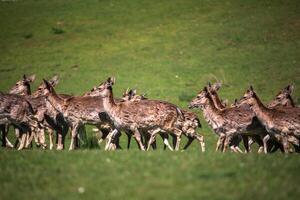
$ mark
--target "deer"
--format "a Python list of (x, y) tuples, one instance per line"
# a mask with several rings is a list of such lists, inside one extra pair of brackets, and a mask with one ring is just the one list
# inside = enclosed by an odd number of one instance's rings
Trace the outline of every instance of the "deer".
[(31, 132), (31, 127), (37, 127), (36, 122), (34, 118), (34, 114), (35, 114), (30, 103), (23, 96), (12, 94), (0, 94), (0, 124), (3, 125), (8, 124), (12, 124), (20, 130), (21, 138), (21, 142), (18, 148), (19, 151), (25, 147), (26, 140), (26, 136)]
[[(186, 150), (190, 145), (193, 141), (196, 138), (199, 142), (201, 147), (202, 153), (203, 151), (204, 153), (205, 149), (204, 137), (196, 132), (196, 128), (201, 128), (201, 124), (199, 119), (196, 114), (193, 113), (189, 111), (182, 109), (181, 110), (181, 111), (184, 117), (183, 121), (182, 118), (178, 118), (178, 119), (175, 124), (177, 128), (181, 130), (184, 135), (188, 138), (188, 143), (184, 146), (183, 150)], [(136, 90), (128, 90), (128, 88), (124, 94), (123, 93), (123, 98), (126, 102), (126, 100), (134, 101), (138, 101), (148, 99), (143, 95), (138, 95), (136, 94)], [(173, 148), (169, 146), (168, 139), (168, 135), (164, 133), (160, 133), (165, 145), (173, 152)], [(147, 149), (148, 151), (150, 147), (150, 145), (153, 145), (156, 146), (155, 141), (155, 135), (152, 137), (145, 138), (148, 140)], [(173, 143), (175, 147), (176, 145), (176, 137), (174, 137)]]
[[(17, 81), (15, 85), (9, 90), (8, 94), (14, 94), (24, 96), (30, 95), (31, 93), (31, 89), (30, 84), (35, 80), (35, 76), (34, 74), (29, 76), (27, 76), (24, 74), (21, 80)], [(3, 141), (2, 146), (6, 146), (11, 148), (14, 147), (8, 139), (7, 136), (9, 129), (9, 124), (4, 124), (0, 126), (2, 128), (0, 128), (2, 132), (2, 139)], [(14, 128), (15, 130), (15, 134), (18, 139), (14, 146), (16, 146), (19, 141), (21, 141), (19, 128), (15, 126)]]
[[(253, 116), (251, 115), (243, 109), (230, 108), (226, 108), (222, 110), (220, 110), (215, 106), (212, 98), (206, 85), (203, 90), (199, 92), (197, 96), (190, 102), (189, 107), (192, 108), (201, 108), (203, 112), (205, 118), (208, 123), (213, 129), (216, 133), (220, 137), (218, 141), (216, 150), (220, 150), (219, 149), (224, 142), (223, 152), (225, 152), (231, 141), (231, 139), (237, 135), (247, 135), (251, 133), (251, 135), (259, 135), (263, 134), (263, 127), (258, 132), (257, 128), (257, 124), (253, 124)], [(232, 146), (229, 146), (233, 152), (239, 152)]]
[[(26, 78), (25, 74), (23, 80), (18, 82), (14, 88), (9, 92), (12, 93), (23, 95), (31, 104), (33, 108), (36, 112), (36, 118), (38, 121), (39, 126), (35, 127), (35, 131), (32, 131), (33, 134), (27, 139), (26, 147), (28, 147), (32, 139), (34, 138), (37, 145), (46, 148), (45, 139), (44, 135), (46, 129), (49, 134), (50, 148), (49, 146), (50, 151), (53, 147), (53, 130), (56, 130), (58, 133), (58, 127), (54, 122), (57, 117), (55, 112), (53, 115), (53, 110), (47, 108), (46, 104), (45, 97), (42, 92), (43, 90), (43, 83), (39, 85), (36, 91), (31, 94), (30, 85), (35, 79), (35, 74)], [(56, 75), (49, 80), (53, 87), (57, 85), (59, 79), (57, 75)], [(61, 149), (60, 144), (60, 138), (58, 141), (58, 149)], [(36, 136), (36, 132), (38, 133)]]
[(175, 125), (176, 120), (180, 117), (183, 118), (183, 115), (178, 107), (170, 103), (162, 101), (156, 100), (129, 101), (121, 102), (115, 102), (113, 96), (113, 92), (112, 87), (115, 83), (115, 79), (109, 77), (106, 81), (97, 88), (98, 94), (100, 96), (103, 98), (103, 106), (105, 111), (114, 123), (115, 129), (111, 134), (113, 135), (122, 130), (128, 130), (136, 134), (140, 141), (141, 150), (145, 150), (140, 138), (141, 138), (141, 132), (148, 132), (151, 136), (151, 137), (155, 135), (160, 132), (171, 134), (175, 135), (177, 139), (175, 147), (175, 150), (179, 150), (179, 143), (182, 135), (182, 131), (178, 129)]
[(103, 98), (96, 96), (73, 96), (69, 98), (63, 98), (55, 92), (54, 88), (51, 85), (47, 80), (43, 80), (45, 85), (44, 94), (46, 95), (46, 99), (52, 107), (56, 109), (60, 113), (62, 114), (71, 129), (71, 142), (69, 150), (75, 149), (75, 138), (77, 137), (79, 129), (80, 129), (86, 124), (97, 125), (101, 124), (105, 125), (106, 123), (110, 128), (111, 124), (109, 119), (103, 113)]
[[(56, 149), (61, 151), (64, 147), (64, 140), (65, 136), (67, 133), (69, 128), (63, 116), (54, 108), (49, 103), (46, 99), (45, 91), (46, 89), (44, 82), (42, 82), (31, 96), (31, 98), (35, 99), (36, 98), (40, 98), (42, 99), (44, 104), (40, 109), (44, 109), (42, 123), (44, 127), (44, 128), (40, 130), (41, 134), (39, 135), (43, 135), (45, 131), (47, 131), (49, 135), (50, 146), (49, 147), (50, 150), (53, 149), (54, 144), (53, 143), (53, 133), (55, 130), (57, 138), (57, 142), (56, 140), (57, 145)], [(47, 81), (53, 87), (55, 87), (59, 82), (59, 77), (56, 75)], [(67, 99), (71, 97), (72, 96), (64, 94), (60, 94), (58, 95), (62, 98)]]
[[(145, 94), (141, 95), (138, 95), (136, 90), (127, 88), (125, 92), (123, 93), (122, 98), (120, 101), (124, 102), (125, 101), (135, 101), (146, 100)], [(169, 150), (173, 151), (173, 149), (169, 143), (168, 140), (169, 137), (168, 134), (164, 133), (160, 133), (161, 138), (162, 137), (164, 144), (164, 148), (165, 150), (167, 146), (169, 149)], [(142, 132), (142, 136), (144, 137), (145, 141), (144, 140), (144, 145), (150, 144), (148, 143), (150, 139), (150, 135), (146, 132)], [(128, 143), (127, 147), (129, 150), (130, 144), (130, 142), (132, 134), (129, 134), (125, 132), (128, 137)], [(156, 149), (156, 143), (154, 139), (151, 145), (153, 149)], [(114, 99), (117, 101), (118, 103), (118, 99)]]
[[(207, 87), (210, 95), (216, 108), (220, 110), (223, 110), (227, 108), (225, 101), (221, 100), (218, 95), (217, 91), (221, 88), (222, 84), (221, 81), (217, 81), (216, 83), (212, 84), (209, 82)], [(242, 138), (245, 143), (247, 140), (246, 136), (240, 136), (238, 135), (234, 137), (232, 141), (231, 148), (235, 148), (236, 151), (242, 153), (242, 151), (238, 146)], [(223, 145), (222, 146), (222, 141), (224, 137), (220, 136), (222, 137), (219, 137), (219, 141), (217, 143), (221, 144), (221, 146), (216, 148), (216, 150), (221, 149), (222, 149)], [(246, 151), (247, 153), (247, 148)], [(227, 103), (227, 100), (226, 101)]]
[(299, 138), (300, 134), (300, 109), (296, 107), (287, 108), (283, 109), (269, 108), (263, 104), (259, 97), (256, 94), (252, 86), (251, 86), (245, 93), (241, 99), (237, 102), (237, 106), (241, 106), (244, 104), (248, 104), (255, 114), (258, 119), (265, 127), (269, 134), (265, 136), (263, 140), (264, 144), (264, 152), (267, 153), (267, 143), (270, 138), (271, 137), (275, 138), (283, 145), (284, 153), (289, 153), (289, 137)]
[[(294, 101), (293, 100), (291, 96), (291, 92), (292, 93), (294, 88), (293, 85), (288, 85), (278, 93), (274, 99), (266, 106), (269, 108), (284, 109), (286, 108), (295, 107)], [(268, 144), (266, 145), (271, 148), (267, 148), (270, 150), (274, 143), (275, 145), (275, 149), (271, 151), (274, 151), (281, 147), (282, 152), (283, 150), (280, 145), (275, 139)], [(260, 144), (261, 143), (260, 139), (258, 142), (257, 138), (250, 138), (248, 145), (250, 149), (250, 147), (254, 142), (254, 140), (253, 139)], [(297, 148), (297, 141), (295, 141), (295, 138), (291, 137), (289, 137), (289, 141), (293, 143), (294, 147)], [(237, 107), (238, 100), (236, 98), (234, 104), (230, 105), (233, 107)], [(264, 151), (263, 144), (262, 146), (260, 145), (261, 147), (260, 146), (259, 152), (260, 152)]]

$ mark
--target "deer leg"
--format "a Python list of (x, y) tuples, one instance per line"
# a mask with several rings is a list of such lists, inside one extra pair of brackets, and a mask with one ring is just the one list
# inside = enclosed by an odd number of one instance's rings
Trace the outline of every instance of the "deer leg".
[(146, 148), (147, 152), (149, 150), (151, 145), (155, 139), (156, 138), (156, 134), (160, 132), (160, 129), (154, 129), (156, 130), (148, 131), (148, 132), (150, 135), (150, 137), (147, 143), (147, 150)]
[(132, 135), (130, 132), (129, 134), (126, 130), (125, 134), (126, 133), (128, 140), (127, 145), (127, 149), (131, 148), (130, 147)]
[(226, 137), (226, 135), (222, 133), (221, 133), (218, 139), (216, 149), (215, 151), (220, 151), (218, 150), (222, 151), (223, 149), (223, 144)]
[(115, 129), (114, 130), (110, 132), (107, 136), (107, 144), (106, 142), (105, 150), (109, 150), (113, 136), (119, 132), (117, 131), (119, 130)]
[(1, 125), (2, 139), (2, 146), (4, 147), (8, 147), (12, 148), (14, 147), (11, 143), (7, 137), (9, 129), (9, 125), (7, 124), (3, 124), (5, 125)]
[(245, 153), (249, 153), (250, 152), (249, 145), (249, 137), (244, 135), (242, 135), (243, 142), (245, 147)]
[(6, 147), (6, 138), (5, 129), (5, 125), (1, 125), (0, 127), (2, 134), (2, 147)]
[[(228, 148), (233, 136), (233, 135), (229, 133), (227, 134), (226, 135), (226, 139), (225, 137), (223, 152), (225, 153), (227, 149)], [(236, 150), (234, 147), (234, 152), (236, 152)]]
[(166, 149), (167, 146), (169, 149), (169, 150), (173, 151), (173, 149), (169, 143), (168, 139), (168, 137), (169, 139), (168, 134), (164, 133), (160, 133), (160, 135), (163, 140), (164, 145), (164, 149)]
[(53, 129), (49, 129), (48, 132), (49, 137), (49, 141), (50, 145), (49, 143), (49, 149), (52, 150), (54, 145), (53, 142), (53, 133), (54, 133)]
[(69, 150), (74, 150), (75, 148), (75, 139), (76, 139), (79, 126), (80, 125), (77, 124), (73, 125), (73, 126), (71, 130), (71, 141), (70, 145)]
[(204, 152), (205, 152), (205, 147), (204, 136), (196, 134), (195, 136), (196, 138), (199, 142), (201, 147), (201, 151)]
[(57, 145), (56, 149), (59, 150), (63, 150), (64, 146), (63, 144), (64, 144), (63, 140), (64, 140), (62, 132), (62, 129), (58, 128), (56, 129), (57, 141)]
[(284, 153), (289, 153), (289, 147), (288, 138), (286, 134), (283, 134), (282, 138), (282, 142), (284, 150)]
[(29, 132), (31, 133), (26, 134), (26, 139), (25, 148), (29, 148), (30, 145), (32, 147), (33, 133), (34, 132)]
[(263, 139), (264, 153), (267, 154), (268, 152), (267, 147), (267, 143), (270, 138), (270, 136), (268, 133)]
[(18, 128), (13, 129), (15, 130), (15, 134), (16, 138), (17, 138), (15, 142), (14, 146), (16, 149), (18, 145), (21, 141), (21, 139), (20, 130)]
[(133, 131), (134, 135), (134, 136), (137, 141), (139, 145), (141, 150), (144, 151), (145, 151), (145, 148), (143, 144), (141, 139), (141, 135), (139, 131), (137, 130), (139, 129), (136, 129)]
[(31, 130), (32, 133), (30, 137), (30, 141), (27, 142), (31, 142), (34, 138), (35, 143), (37, 147), (41, 147), (39, 146), (41, 145), (39, 139), (39, 135), (36, 134), (37, 129), (39, 132), (39, 128), (32, 128), (32, 132)]
[(21, 140), (19, 148), (16, 150), (22, 150), (25, 146), (27, 135), (29, 133), (22, 133), (21, 138)]

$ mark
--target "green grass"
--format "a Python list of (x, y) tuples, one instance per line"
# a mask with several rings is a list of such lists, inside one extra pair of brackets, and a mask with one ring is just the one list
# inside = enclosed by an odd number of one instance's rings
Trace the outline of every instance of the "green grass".
[[(187, 109), (187, 104), (208, 81), (220, 80), (224, 83), (219, 95), (231, 102), (240, 97), (248, 86), (252, 84), (260, 97), (266, 102), (270, 101), (279, 90), (291, 82), (295, 85), (294, 99), (299, 103), (300, 89), (300, 2), (296, 0), (292, 1), (250, 1), (166, 0), (118, 0), (63, 0), (43, 1), (22, 0), (17, 1), (0, 1), (0, 91), (6, 91), (24, 74), (38, 74), (33, 89), (44, 79), (58, 73), (62, 79), (57, 87), (57, 92), (79, 95), (93, 87), (112, 75), (118, 79), (114, 88), (115, 96), (120, 96), (123, 90), (130, 86), (136, 88), (142, 93), (146, 92), (150, 98), (167, 100)], [(285, 156), (279, 153), (271, 155), (258, 155), (254, 153), (247, 155), (223, 154), (214, 152), (216, 137), (204, 121), (201, 112), (195, 111), (201, 117), (203, 126), (202, 132), (205, 136), (207, 149), (207, 153), (200, 153), (198, 146), (195, 142), (186, 152), (170, 152), (161, 150), (148, 152), (136, 151), (136, 145), (128, 151), (108, 152), (90, 146), (74, 152), (39, 151), (35, 149), (20, 152), (0, 149), (0, 199), (145, 199), (296, 199), (300, 194), (298, 184), (300, 179), (298, 155)], [(83, 194), (78, 193), (78, 187), (86, 188)], [(123, 136), (121, 141), (124, 148), (127, 139)], [(89, 129), (89, 141), (93, 140)]]

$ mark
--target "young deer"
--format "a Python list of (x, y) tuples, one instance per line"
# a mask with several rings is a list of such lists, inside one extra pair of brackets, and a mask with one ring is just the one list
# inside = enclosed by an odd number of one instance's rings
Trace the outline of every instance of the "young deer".
[[(209, 82), (207, 87), (210, 95), (216, 108), (220, 110), (224, 110), (226, 108), (226, 104), (219, 98), (217, 91), (221, 88), (222, 84), (220, 81), (218, 81), (212, 85)], [(247, 136), (243, 136), (237, 135), (232, 139), (232, 143), (230, 145), (232, 150), (234, 148), (236, 151), (242, 153), (242, 151), (238, 146), (242, 138), (245, 143), (247, 140)], [(224, 137), (220, 136), (222, 137), (219, 137), (219, 141), (216, 143), (221, 144), (221, 146), (216, 148), (216, 150), (220, 149), (224, 149), (223, 148), (222, 140), (224, 140)], [(246, 149), (246, 153), (248, 150), (249, 149)], [(245, 145), (246, 147), (248, 146), (246, 145)]]
[(36, 124), (33, 115), (35, 114), (30, 103), (23, 97), (19, 95), (9, 94), (0, 94), (0, 124), (3, 125), (7, 124), (11, 124), (18, 128), (19, 129), (22, 136), (21, 137), (21, 143), (18, 149), (19, 150), (23, 149), (25, 146), (26, 140), (26, 136), (30, 133), (31, 129), (30, 127), (36, 127)]
[[(238, 109), (228, 108), (221, 110), (217, 109), (208, 91), (207, 87), (203, 87), (205, 88), (197, 95), (197, 97), (190, 102), (190, 108), (198, 107), (202, 109), (205, 118), (209, 124), (213, 129), (221, 138), (216, 145), (218, 150), (224, 142), (224, 147), (223, 152), (225, 152), (230, 143), (232, 138), (237, 135), (248, 134), (253, 134), (258, 135), (263, 134), (259, 131), (253, 132), (253, 124), (252, 122), (253, 116), (249, 115), (249, 112), (247, 112), (243, 109)], [(235, 152), (237, 152), (236, 149), (231, 146), (231, 149)], [(257, 128), (255, 127), (254, 131)]]
[(237, 104), (239, 106), (244, 104), (248, 104), (251, 108), (259, 120), (265, 127), (269, 134), (269, 135), (265, 136), (264, 140), (264, 150), (267, 154), (267, 142), (271, 136), (275, 138), (283, 144), (284, 152), (288, 154), (289, 146), (288, 142), (290, 137), (294, 137), (299, 138), (300, 134), (300, 109), (292, 107), (292, 108), (279, 109), (273, 108), (269, 108), (264, 105), (256, 94), (251, 86)]
[(63, 115), (71, 129), (72, 136), (69, 150), (73, 150), (75, 147), (75, 139), (77, 136), (79, 129), (83, 127), (86, 124), (97, 125), (101, 124), (111, 126), (110, 120), (100, 113), (104, 113), (103, 106), (103, 98), (96, 96), (75, 97), (71, 97), (66, 99), (62, 98), (56, 93), (54, 89), (48, 81), (44, 80), (45, 86), (46, 86), (45, 91), (47, 101), (59, 112)]
[(105, 111), (111, 119), (115, 125), (115, 129), (112, 133), (113, 136), (119, 130), (128, 130), (134, 133), (138, 140), (142, 150), (145, 150), (141, 140), (141, 136), (140, 131), (149, 132), (152, 136), (160, 132), (169, 133), (173, 133), (176, 135), (177, 139), (175, 150), (179, 150), (179, 143), (182, 132), (175, 127), (175, 123), (178, 117), (184, 118), (179, 108), (169, 103), (156, 100), (129, 101), (121, 102), (115, 102), (113, 97), (112, 86), (114, 83), (114, 79), (108, 78), (109, 79), (97, 88), (99, 94), (103, 99), (103, 106)]
[[(8, 93), (10, 94), (14, 94), (24, 96), (30, 95), (31, 93), (31, 89), (30, 85), (35, 79), (35, 75), (27, 76), (24, 74), (21, 80), (17, 81), (15, 85), (10, 89)], [(9, 129), (9, 124), (4, 124), (6, 125), (1, 125), (2, 134), (3, 142), (3, 146), (13, 147), (13, 146), (8, 139), (7, 136)], [(18, 128), (16, 127), (14, 127), (15, 131), (15, 134), (18, 139), (16, 143), (15, 144), (16, 147), (17, 143), (17, 142), (21, 141), (21, 138), (19, 138), (20, 132)]]
[[(53, 142), (53, 134), (54, 130), (56, 132), (57, 140), (57, 150), (62, 150), (64, 147), (64, 138), (68, 131), (68, 126), (65, 120), (61, 114), (46, 101), (46, 97), (45, 93), (46, 87), (43, 81), (38, 87), (37, 89), (31, 96), (32, 99), (40, 98), (41, 99), (43, 103), (39, 108), (40, 110), (44, 110), (43, 114), (43, 118), (40, 123), (42, 123), (44, 128), (40, 129), (40, 135), (43, 135), (45, 131), (47, 131), (49, 135), (50, 147), (48, 148), (52, 149), (54, 145)], [(53, 77), (48, 81), (51, 86), (54, 87), (58, 84), (60, 78), (56, 75)], [(60, 94), (60, 97), (66, 99), (72, 97), (64, 94)]]
[[(22, 95), (30, 102), (32, 107), (36, 114), (35, 118), (37, 119), (38, 126), (34, 128), (36, 130), (32, 130), (32, 134), (31, 135), (28, 139), (26, 145), (26, 147), (28, 147), (34, 137), (35, 141), (38, 146), (40, 145), (44, 148), (46, 148), (44, 133), (45, 133), (45, 129), (47, 128), (49, 134), (50, 144), (50, 149), (52, 149), (53, 145), (53, 139), (52, 135), (53, 131), (53, 127), (49, 127), (49, 123), (48, 125), (47, 120), (49, 117), (49, 110), (46, 105), (45, 97), (42, 92), (43, 86), (43, 84), (40, 85), (36, 91), (32, 94), (31, 95), (30, 84), (35, 79), (35, 75), (28, 77), (27, 78), (24, 74), (24, 79), (21, 83), (20, 80), (11, 92), (12, 93), (17, 93)], [(58, 76), (54, 76), (53, 78), (49, 80), (53, 87), (58, 83)]]
[[(127, 89), (123, 94), (121, 101), (123, 102), (128, 101), (139, 101), (148, 99), (144, 96), (146, 95), (137, 95), (135, 90), (130, 89), (132, 90)], [(151, 139), (153, 140), (152, 144), (149, 143), (151, 137), (149, 133), (145, 132), (142, 132), (142, 136), (144, 137), (144, 143), (145, 147), (148, 143), (147, 149), (149, 149), (151, 145), (153, 149), (156, 149), (156, 143), (154, 138)], [(169, 143), (168, 140), (169, 137), (168, 134), (164, 133), (160, 133), (158, 134), (162, 137), (164, 144), (164, 150), (167, 146), (172, 152), (173, 150), (173, 149)], [(131, 137), (132, 134), (127, 134), (128, 138), (128, 149), (129, 149)]]

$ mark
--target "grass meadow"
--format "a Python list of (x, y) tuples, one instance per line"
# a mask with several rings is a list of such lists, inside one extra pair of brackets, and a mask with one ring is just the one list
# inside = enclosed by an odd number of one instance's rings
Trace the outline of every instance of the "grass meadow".
[[(44, 78), (49, 78), (55, 74), (60, 75), (60, 82), (56, 88), (56, 92), (76, 95), (80, 95), (110, 76), (116, 76), (114, 91), (115, 97), (119, 97), (126, 88), (135, 88), (141, 93), (147, 93), (148, 98), (166, 100), (186, 109), (189, 101), (210, 81), (222, 80), (223, 84), (219, 95), (230, 103), (236, 98), (240, 98), (251, 83), (264, 102), (269, 102), (286, 84), (293, 83), (295, 87), (294, 100), (299, 104), (300, 90), (300, 0), (246, 0), (228, 0), (224, 1), (210, 0), (54, 0), (0, 0), (0, 90), (5, 92), (24, 74), (37, 74), (37, 79), (32, 87), (33, 91)], [(0, 199), (54, 199), (205, 199), (298, 199), (300, 195), (300, 160), (297, 154), (285, 155), (278, 152), (270, 155), (260, 155), (254, 152), (247, 155), (239, 155), (228, 152), (224, 154), (214, 151), (217, 138), (204, 120), (200, 111), (194, 110), (201, 119), (203, 128), (198, 131), (205, 136), (207, 152), (201, 153), (198, 145), (195, 141), (186, 152), (176, 152), (164, 151), (160, 142), (157, 151), (141, 152), (133, 142), (132, 149), (112, 152), (103, 151), (103, 146), (95, 146), (95, 136), (88, 125), (88, 142), (79, 151), (58, 151), (40, 150), (36, 148), (19, 152), (14, 150), (0, 148)], [(127, 136), (121, 136), (121, 145), (126, 148)], [(12, 130), (9, 137), (14, 140)]]

